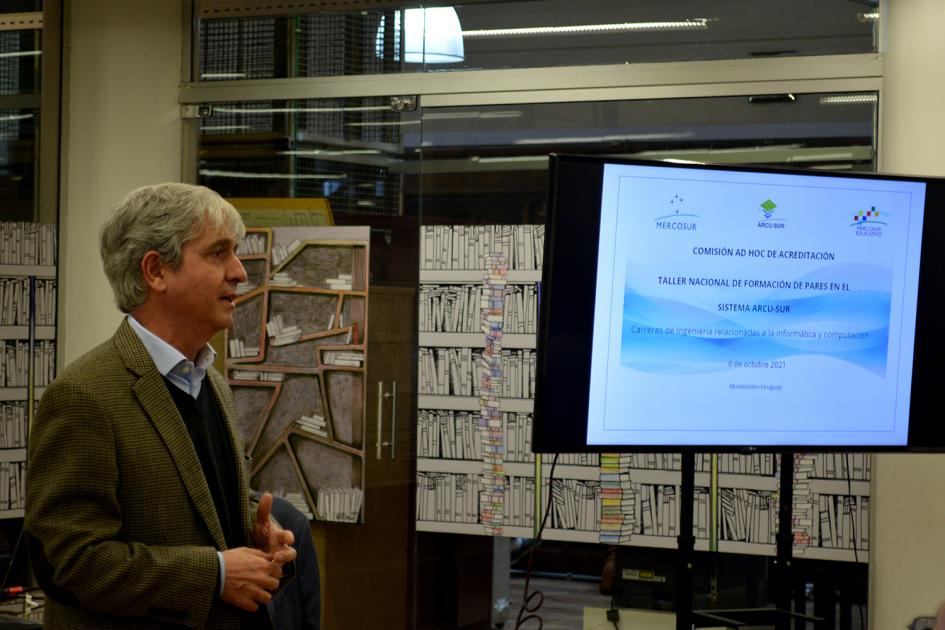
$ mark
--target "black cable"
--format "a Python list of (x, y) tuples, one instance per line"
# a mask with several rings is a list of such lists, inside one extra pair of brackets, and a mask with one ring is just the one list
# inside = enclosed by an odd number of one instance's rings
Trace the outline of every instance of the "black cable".
[[(860, 503), (854, 500), (852, 488), (852, 471), (850, 463), (850, 452), (845, 452), (846, 468), (846, 474), (848, 485), (848, 493), (849, 497), (851, 514), (851, 524), (853, 540), (853, 548), (855, 565), (859, 564), (857, 541), (856, 519), (853, 515), (853, 503)], [(865, 615), (862, 602), (858, 602), (858, 608), (860, 615), (860, 623), (861, 627), (865, 627)], [(870, 457), (866, 453), (864, 457)], [(858, 505), (858, 511), (862, 506)]]
[(18, 550), (22, 541), (25, 528), (21, 526), (18, 536), (10, 556), (10, 559), (3, 577), (2, 581), (0, 581), (0, 598), (7, 586), (7, 582), (12, 571), (13, 566), (17, 556)]
[[(544, 594), (539, 589), (529, 593), (529, 589), (534, 553), (542, 541), (542, 535), (549, 516), (553, 499), (552, 492), (555, 468), (558, 460), (558, 454), (554, 454), (548, 478), (548, 497), (546, 506), (537, 535), (528, 552), (528, 563), (525, 575), (525, 580), (523, 592), (523, 601), (518, 613), (514, 630), (518, 630), (526, 622), (533, 620), (538, 621), (538, 630), (543, 630), (543, 620), (537, 613), (544, 601)], [(537, 597), (537, 602), (531, 601)]]
[[(612, 588), (612, 593), (610, 607), (610, 611), (616, 611), (616, 577), (615, 575), (614, 585)], [(616, 619), (611, 619), (615, 630), (620, 630)]]

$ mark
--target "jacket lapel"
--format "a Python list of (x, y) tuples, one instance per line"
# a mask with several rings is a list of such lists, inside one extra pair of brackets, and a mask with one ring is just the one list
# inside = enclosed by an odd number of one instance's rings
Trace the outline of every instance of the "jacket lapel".
[(113, 338), (117, 349), (127, 368), (139, 377), (133, 388), (136, 397), (168, 449), (194, 505), (206, 524), (218, 548), (226, 549), (224, 534), (201, 465), (189, 434), (164, 380), (144, 346), (126, 320), (121, 325)]

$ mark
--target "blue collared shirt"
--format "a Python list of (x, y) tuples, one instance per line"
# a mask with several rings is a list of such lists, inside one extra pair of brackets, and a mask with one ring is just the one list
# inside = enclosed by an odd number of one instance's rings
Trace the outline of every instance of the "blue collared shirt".
[(209, 368), (215, 359), (216, 353), (208, 343), (198, 353), (195, 362), (191, 361), (178, 350), (139, 323), (131, 314), (127, 318), (132, 328), (144, 345), (155, 364), (160, 374), (165, 377), (177, 387), (195, 398), (199, 395), (203, 381)]
[[(216, 353), (208, 344), (199, 350), (195, 363), (191, 361), (178, 350), (146, 328), (129, 313), (127, 319), (132, 329), (142, 342), (160, 374), (178, 388), (197, 399), (208, 369), (213, 363)], [(222, 552), (217, 551), (219, 566), (219, 594), (222, 595), (225, 581), (225, 564)]]

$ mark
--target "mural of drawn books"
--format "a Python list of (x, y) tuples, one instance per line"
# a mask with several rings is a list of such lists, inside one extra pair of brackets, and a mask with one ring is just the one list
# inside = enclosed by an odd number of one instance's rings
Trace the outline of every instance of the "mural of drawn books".
[(286, 497), (313, 520), (361, 523), (365, 451), (365, 377), (367, 368), (369, 227), (275, 227), (249, 229), (237, 252), (247, 272), (247, 282), (239, 286), (233, 327), (227, 331), (225, 369), (234, 394), (242, 437), (252, 458), (251, 486)]

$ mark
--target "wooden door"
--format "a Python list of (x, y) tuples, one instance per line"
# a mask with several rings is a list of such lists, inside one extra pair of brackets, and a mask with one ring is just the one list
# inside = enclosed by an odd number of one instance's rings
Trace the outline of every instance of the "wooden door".
[[(323, 592), (323, 630), (374, 629), (400, 630), (411, 626), (413, 569), (412, 562), (413, 519), (414, 451), (415, 288), (371, 287), (369, 294), (369, 320), (371, 324), (368, 340), (367, 419), (364, 510), (364, 525), (319, 523), (313, 526), (321, 557)], [(378, 419), (379, 407), (381, 412), (380, 433)]]

